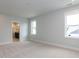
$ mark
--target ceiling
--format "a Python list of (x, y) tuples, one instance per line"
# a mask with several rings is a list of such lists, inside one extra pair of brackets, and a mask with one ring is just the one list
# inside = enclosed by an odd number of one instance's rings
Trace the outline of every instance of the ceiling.
[(53, 10), (51, 11), (61, 8), (66, 7), (67, 4), (74, 2), (73, 4), (78, 4), (79, 2), (79, 0), (74, 0), (76, 1), (72, 0), (0, 0), (0, 13), (3, 14), (14, 16), (27, 17), (33, 17), (39, 15), (40, 15), (47, 12)]

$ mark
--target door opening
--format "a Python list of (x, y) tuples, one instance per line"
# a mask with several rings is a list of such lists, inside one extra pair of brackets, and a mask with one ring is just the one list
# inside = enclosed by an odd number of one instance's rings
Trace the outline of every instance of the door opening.
[(16, 42), (20, 40), (20, 24), (16, 22), (12, 22), (12, 38), (13, 42)]

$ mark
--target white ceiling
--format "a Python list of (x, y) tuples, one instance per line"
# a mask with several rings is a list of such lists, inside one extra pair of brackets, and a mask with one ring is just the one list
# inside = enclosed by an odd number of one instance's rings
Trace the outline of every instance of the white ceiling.
[[(0, 13), (3, 14), (15, 16), (26, 17), (31, 17), (39, 15), (52, 10), (52, 11), (57, 9), (65, 7), (65, 4), (71, 3), (73, 1), (71, 0), (0, 0)], [(76, 0), (75, 3), (75, 4), (79, 3), (79, 0)]]

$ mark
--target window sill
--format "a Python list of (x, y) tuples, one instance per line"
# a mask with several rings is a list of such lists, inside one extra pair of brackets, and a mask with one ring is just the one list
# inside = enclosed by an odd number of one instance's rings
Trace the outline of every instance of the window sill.
[(65, 38), (75, 39), (79, 39), (79, 35), (73, 35), (69, 36), (65, 36)]

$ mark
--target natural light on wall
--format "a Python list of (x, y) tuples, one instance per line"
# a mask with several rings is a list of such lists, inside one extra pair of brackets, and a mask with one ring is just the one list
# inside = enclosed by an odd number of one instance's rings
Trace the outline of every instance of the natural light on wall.
[(76, 14), (72, 15), (66, 15), (65, 26), (65, 36), (68, 37), (72, 37), (79, 38), (79, 14)]
[(36, 21), (34, 20), (32, 21), (31, 22), (31, 35), (36, 35)]

